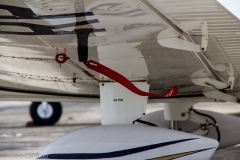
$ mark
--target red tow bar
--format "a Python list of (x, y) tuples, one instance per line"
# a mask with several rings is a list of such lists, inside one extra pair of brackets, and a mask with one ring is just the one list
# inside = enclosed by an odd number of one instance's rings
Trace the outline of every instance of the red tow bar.
[(141, 95), (139, 96), (143, 96), (166, 97), (171, 97), (178, 93), (176, 86), (173, 86), (167, 93), (160, 95), (161, 94), (156, 94), (142, 91), (139, 89), (126, 78), (120, 74), (105, 66), (99, 63), (92, 60), (88, 60), (90, 61), (85, 62), (85, 64), (88, 68), (93, 70), (106, 76), (119, 83), (128, 89), (136, 94)]

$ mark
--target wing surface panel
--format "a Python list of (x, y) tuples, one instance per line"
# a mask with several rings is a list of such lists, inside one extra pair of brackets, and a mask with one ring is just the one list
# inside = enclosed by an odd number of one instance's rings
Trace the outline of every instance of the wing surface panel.
[[(15, 0), (2, 0), (0, 5), (19, 7), (27, 9), (26, 13), (33, 14), (24, 20), (24, 13), (21, 15), (12, 15), (19, 12), (0, 7), (0, 16), (6, 16), (15, 17), (15, 19), (9, 18), (0, 19), (0, 65), (0, 82), (6, 86), (24, 89), (50, 91), (68, 93), (90, 94), (95, 95), (99, 94), (98, 82), (85, 74), (77, 67), (67, 63), (60, 67), (54, 60), (56, 48), (67, 48), (67, 56), (77, 65), (86, 70), (88, 69), (78, 61), (79, 51), (79, 46), (83, 41), (87, 41), (87, 46), (82, 46), (88, 48), (88, 58), (97, 61), (99, 60), (99, 48), (104, 47), (108, 56), (112, 52), (111, 48), (120, 46), (120, 52), (130, 56), (123, 57), (128, 59), (137, 60), (129, 52), (137, 49), (144, 59), (148, 69), (149, 75), (140, 78), (137, 73), (131, 77), (133, 79), (147, 79), (151, 82), (150, 92), (161, 93), (166, 91), (174, 85), (177, 85), (180, 95), (184, 95), (197, 94), (202, 92), (203, 87), (193, 84), (190, 78), (192, 74), (205, 69), (205, 68), (193, 52), (166, 48), (159, 45), (158, 41), (158, 34), (163, 31), (170, 29), (168, 24), (148, 10), (137, 0), (105, 0), (85, 1), (81, 0), (71, 1), (66, 6), (66, 1), (59, 1), (55, 2), (50, 0), (44, 2), (36, 0), (20, 0), (16, 2)], [(186, 33), (192, 36), (196, 43), (200, 44), (200, 28), (192, 29), (184, 28), (183, 23), (191, 25), (196, 21), (207, 21), (210, 35), (209, 51), (206, 52), (206, 56), (215, 63), (232, 63), (238, 73), (237, 60), (230, 57), (237, 56), (238, 35), (236, 33), (240, 25), (237, 19), (234, 17), (214, 0), (207, 1), (187, 0), (180, 1), (174, 0), (146, 0), (153, 6)], [(79, 39), (74, 30), (86, 29), (91, 28), (95, 29), (87, 39)], [(227, 80), (227, 72), (221, 73), (216, 72), (222, 81)], [(71, 78), (75, 72), (78, 78), (76, 83), (73, 83)], [(97, 78), (99, 77), (98, 73), (89, 70), (90, 73)], [(61, 15), (54, 18), (43, 18), (48, 15)], [(205, 75), (207, 78), (212, 76), (210, 73)], [(119, 57), (113, 57), (112, 63)], [(89, 15), (81, 16), (86, 13), (92, 13)], [(49, 59), (49, 61), (44, 61), (40, 59)], [(129, 46), (134, 47), (125, 50)], [(213, 56), (219, 56), (217, 59)], [(32, 58), (36, 58), (35, 62)], [(228, 42), (229, 39), (232, 43)]]
[[(209, 43), (207, 52), (205, 53), (210, 60), (215, 63), (219, 63), (226, 64), (231, 63), (234, 67), (236, 72), (236, 76), (239, 77), (240, 68), (239, 67), (239, 57), (240, 45), (239, 47), (240, 39), (240, 20), (231, 13), (218, 2), (215, 0), (201, 0), (203, 1), (195, 0), (184, 0), (180, 1), (176, 0), (146, 0), (150, 3), (158, 10), (162, 13), (176, 25), (189, 35), (199, 44), (201, 44), (201, 39), (202, 31), (200, 26), (196, 27), (196, 23), (203, 22), (207, 22), (209, 38)], [(226, 78), (228, 76), (227, 73), (217, 73)]]

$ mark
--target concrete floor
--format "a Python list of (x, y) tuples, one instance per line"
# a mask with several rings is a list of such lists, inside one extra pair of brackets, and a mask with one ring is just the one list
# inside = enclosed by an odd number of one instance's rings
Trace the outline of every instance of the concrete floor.
[[(34, 159), (41, 150), (49, 143), (55, 139), (63, 135), (68, 132), (81, 128), (94, 125), (99, 125), (101, 116), (99, 104), (89, 104), (67, 103), (63, 103), (63, 114), (59, 122), (55, 126), (37, 127), (26, 127), (26, 122), (31, 121), (28, 111), (29, 102), (1, 102), (0, 105), (0, 160), (30, 160)], [(226, 149), (218, 150), (213, 156), (211, 160), (239, 160), (240, 154), (240, 144)], [(214, 106), (207, 109), (215, 110), (220, 112), (229, 113), (239, 112), (240, 106), (234, 106), (230, 108), (228, 107), (222, 106), (220, 110)], [(163, 108), (157, 104), (152, 104), (148, 106), (147, 112), (151, 112), (158, 109)], [(197, 106), (201, 108), (201, 106)]]

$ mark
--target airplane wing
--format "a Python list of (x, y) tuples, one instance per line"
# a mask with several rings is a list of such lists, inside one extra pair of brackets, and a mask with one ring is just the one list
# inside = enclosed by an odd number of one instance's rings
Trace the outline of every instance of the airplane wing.
[[(67, 139), (61, 138), (55, 141), (58, 147), (48, 147), (39, 155), (48, 155), (53, 157), (70, 158), (83, 155), (87, 159), (93, 153), (93, 157), (98, 155), (102, 158), (121, 158), (129, 151), (129, 141), (119, 144), (116, 134), (132, 139), (130, 127), (136, 122), (156, 126), (155, 123), (144, 121), (145, 117), (149, 117), (158, 123), (165, 124), (164, 128), (169, 128), (171, 120), (171, 129), (186, 131), (193, 134), (209, 136), (213, 133), (213, 137), (219, 141), (221, 146), (235, 145), (238, 140), (236, 130), (239, 123), (239, 119), (227, 115), (217, 114), (213, 112), (199, 112), (193, 109), (193, 102), (220, 101), (238, 102), (239, 94), (239, 76), (240, 68), (239, 61), (240, 21), (215, 0), (59, 0), (1, 0), (0, 5), (0, 100), (19, 100), (42, 101), (33, 103), (30, 108), (31, 115), (35, 124), (53, 124), (58, 120), (62, 112), (61, 105), (51, 102), (74, 101), (86, 102), (101, 101), (101, 127), (93, 127), (93, 131), (86, 129), (69, 134), (68, 140), (72, 148), (66, 150), (62, 144)], [(169, 155), (196, 153), (191, 146), (196, 146), (202, 155), (196, 154), (197, 159), (209, 159), (219, 144), (216, 141), (181, 133), (168, 130), (164, 131), (163, 136), (156, 135), (161, 139), (161, 144), (171, 145), (167, 151), (172, 151)], [(102, 145), (95, 150), (89, 152), (89, 147), (83, 146), (76, 142), (75, 133), (81, 133), (85, 135), (83, 139), (84, 144), (94, 144), (105, 135), (106, 139), (113, 138), (106, 144), (109, 149)], [(148, 100), (155, 102), (183, 102), (181, 103), (168, 103), (164, 106), (165, 112), (156, 112), (145, 116)], [(192, 142), (183, 146), (184, 152), (177, 149), (172, 143), (180, 143), (183, 137)], [(157, 132), (156, 128), (141, 126), (150, 136)], [(142, 130), (134, 129), (135, 137), (143, 138)], [(155, 138), (146, 141), (154, 149), (156, 142)], [(191, 126), (186, 123), (182, 123), (183, 127), (177, 125), (178, 121), (191, 121)], [(148, 159), (145, 152), (137, 157)], [(166, 152), (159, 152), (158, 159), (163, 157)], [(119, 128), (118, 124), (131, 124)], [(195, 130), (189, 132), (189, 128), (193, 127), (193, 121)], [(134, 147), (130, 152), (137, 150), (144, 150)], [(116, 144), (124, 147), (115, 149)], [(171, 141), (167, 142), (165, 137), (170, 137)], [(206, 150), (211, 150), (211, 152), (201, 152)], [(120, 151), (125, 153), (119, 155)], [(112, 157), (115, 153), (117, 157)]]
[[(34, 100), (43, 99), (55, 101), (87, 101), (99, 99), (99, 82), (112, 81), (112, 79), (88, 68), (83, 62), (90, 60), (97, 61), (122, 75), (132, 82), (147, 81), (150, 85), (150, 92), (160, 94), (164, 93), (174, 86), (178, 88), (178, 94), (174, 97), (205, 97), (227, 101), (235, 101), (239, 88), (238, 82), (240, 69), (238, 64), (239, 58), (238, 53), (240, 49), (239, 43), (240, 39), (239, 31), (240, 21), (215, 0), (189, 0), (120, 0), (85, 1), (81, 0), (72, 1), (30, 0), (2, 0), (0, 5), (0, 100)], [(65, 55), (69, 58), (62, 64)]]

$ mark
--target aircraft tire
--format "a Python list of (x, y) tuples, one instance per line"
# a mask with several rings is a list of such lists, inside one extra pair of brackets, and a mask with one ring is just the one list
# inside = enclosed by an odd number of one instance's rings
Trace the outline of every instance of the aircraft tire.
[(35, 125), (52, 125), (56, 123), (59, 119), (61, 117), (62, 111), (62, 107), (61, 103), (57, 102), (33, 102), (30, 106), (30, 114), (32, 118)]

